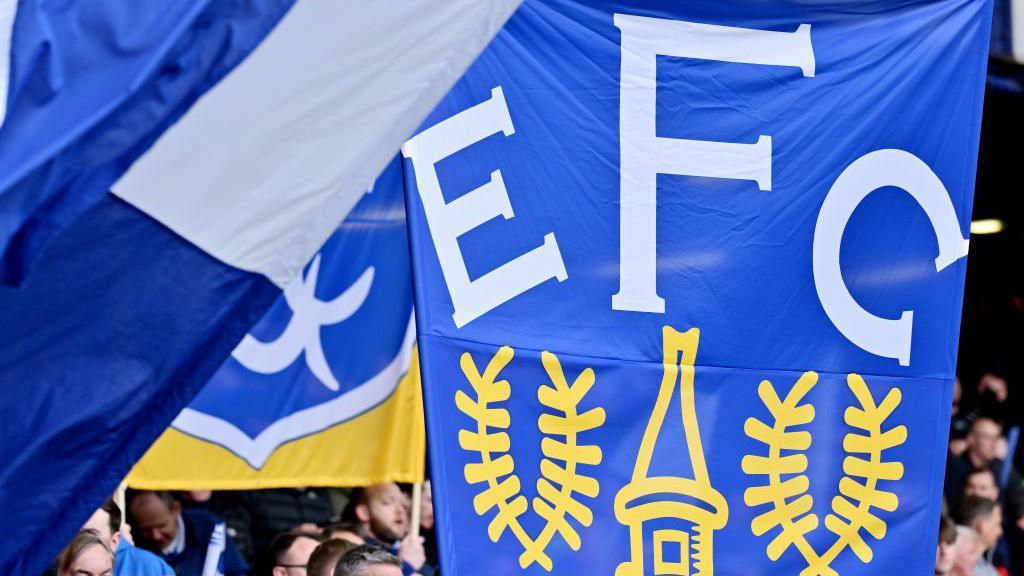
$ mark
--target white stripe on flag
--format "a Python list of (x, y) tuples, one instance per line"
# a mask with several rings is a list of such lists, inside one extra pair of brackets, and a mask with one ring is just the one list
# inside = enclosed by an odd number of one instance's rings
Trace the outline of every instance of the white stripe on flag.
[(238, 268), (261, 273), (283, 288), (312, 257), (407, 138), (478, 55), (522, 0), (300, 0), (255, 51), (222, 81), (201, 98), (113, 187), (113, 192), (223, 262)]
[(9, 88), (11, 67), (11, 48), (13, 33), (13, 28), (18, 4), (18, 0), (0, 0), (0, 126), (2, 126), (6, 116), (7, 101)]

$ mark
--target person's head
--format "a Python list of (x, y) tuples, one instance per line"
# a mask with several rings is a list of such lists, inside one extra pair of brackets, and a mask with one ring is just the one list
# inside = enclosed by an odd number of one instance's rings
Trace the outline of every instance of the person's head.
[(939, 535), (934, 572), (936, 576), (945, 576), (949, 575), (952, 569), (955, 558), (955, 546), (957, 538), (956, 526), (947, 516), (943, 515), (940, 519)]
[(976, 466), (982, 467), (988, 465), (996, 458), (998, 442), (1001, 432), (1001, 426), (993, 419), (986, 417), (980, 417), (972, 423), (967, 439), (967, 450), (970, 457)]
[(173, 542), (178, 533), (178, 524), (181, 511), (181, 506), (168, 491), (130, 491), (128, 498), (128, 508), (132, 521), (134, 532), (143, 547), (158, 550), (165, 548)]
[(952, 570), (950, 572), (950, 576), (973, 576), (975, 567), (980, 557), (983, 550), (979, 545), (976, 532), (969, 527), (957, 525), (956, 529), (957, 535), (954, 548), (954, 558)]
[(983, 468), (976, 468), (969, 472), (966, 478), (964, 488), (964, 494), (970, 496), (976, 496), (989, 499), (994, 501), (998, 501), (1000, 489), (997, 483), (995, 474), (991, 468), (985, 467)]
[(421, 496), (420, 525), (422, 529), (431, 530), (434, 525), (434, 512), (432, 500), (432, 493), (430, 480), (426, 480), (423, 484)]
[(291, 532), (280, 534), (273, 539), (265, 552), (265, 568), (258, 571), (267, 576), (306, 576), (308, 563), (311, 555), (320, 543), (316, 537), (306, 534)]
[(98, 535), (106, 543), (110, 549), (116, 551), (120, 541), (121, 535), (120, 531), (121, 527), (121, 511), (117, 504), (111, 499), (108, 499), (100, 508), (95, 511), (87, 521), (82, 529), (91, 531)]
[(344, 554), (359, 545), (348, 540), (336, 539), (329, 539), (319, 544), (311, 555), (307, 564), (307, 576), (333, 576), (336, 565)]
[(58, 559), (58, 576), (111, 576), (113, 570), (114, 554), (103, 539), (91, 530), (81, 530), (64, 549)]
[(962, 499), (958, 510), (957, 519), (960, 524), (969, 527), (977, 533), (977, 539), (982, 551), (993, 548), (1002, 534), (1002, 518), (999, 504), (993, 500), (976, 496), (966, 496)]
[(401, 563), (399, 559), (384, 548), (373, 545), (361, 545), (350, 550), (343, 555), (335, 567), (334, 576), (402, 576)]
[(393, 483), (384, 483), (354, 491), (352, 496), (354, 505), (354, 519), (359, 524), (362, 535), (371, 537), (383, 542), (394, 542), (405, 537), (409, 528), (409, 521), (403, 495), (397, 484)]
[(323, 528), (323, 533), (326, 538), (348, 541), (354, 545), (360, 545), (366, 542), (359, 534), (359, 525), (355, 522), (344, 521), (326, 525)]

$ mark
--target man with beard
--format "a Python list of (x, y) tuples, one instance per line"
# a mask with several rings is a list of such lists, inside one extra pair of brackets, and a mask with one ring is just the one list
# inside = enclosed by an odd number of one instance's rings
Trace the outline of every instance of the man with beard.
[(404, 576), (419, 574), (423, 576), (431, 576), (435, 568), (427, 565), (422, 537), (412, 538), (410, 532), (410, 520), (402, 492), (396, 483), (384, 483), (353, 491), (345, 516), (349, 520), (353, 521), (357, 524), (360, 535), (369, 544), (377, 544), (390, 550), (402, 561), (402, 572)]

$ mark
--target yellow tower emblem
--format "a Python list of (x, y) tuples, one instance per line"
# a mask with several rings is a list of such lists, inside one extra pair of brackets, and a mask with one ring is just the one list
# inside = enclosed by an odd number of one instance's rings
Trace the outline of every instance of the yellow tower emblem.
[[(699, 433), (694, 397), (694, 366), (700, 332), (695, 327), (682, 334), (666, 325), (663, 330), (663, 377), (655, 405), (642, 439), (631, 480), (615, 497), (615, 513), (618, 520), (630, 528), (630, 560), (619, 565), (615, 576), (641, 576), (652, 571), (645, 569), (646, 560), (650, 560), (655, 575), (713, 576), (713, 531), (722, 528), (728, 520), (728, 506), (722, 495), (711, 486)], [(692, 478), (649, 475), (651, 460), (672, 400), (678, 391), (687, 452), (692, 468)], [(653, 543), (651, 551), (644, 546), (647, 542)]]

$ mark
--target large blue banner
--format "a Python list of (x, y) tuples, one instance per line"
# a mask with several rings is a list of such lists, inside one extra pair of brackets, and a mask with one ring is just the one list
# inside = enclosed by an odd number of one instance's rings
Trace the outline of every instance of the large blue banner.
[(527, 1), (405, 148), (416, 301), (432, 469), (445, 574), (787, 575), (932, 574), (967, 250), (991, 6), (986, 0), (872, 1)]

